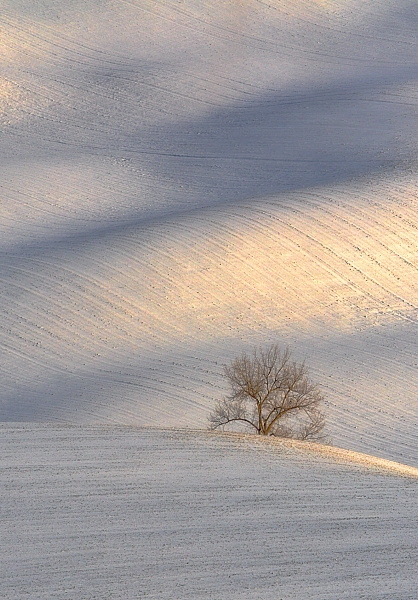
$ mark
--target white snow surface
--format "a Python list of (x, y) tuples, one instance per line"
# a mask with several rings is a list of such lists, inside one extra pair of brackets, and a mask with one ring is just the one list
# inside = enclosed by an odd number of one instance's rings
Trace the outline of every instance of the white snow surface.
[[(226, 392), (221, 367), (244, 349), (267, 342), (289, 343), (298, 359), (305, 359), (327, 396), (328, 427), (336, 445), (418, 466), (418, 363), (417, 34), (418, 3), (414, 0), (222, 0), (218, 2), (181, 0), (0, 0), (0, 279), (0, 420), (4, 422), (53, 422), (202, 428), (214, 401)], [(234, 577), (225, 583), (232, 594)], [(99, 537), (101, 516), (95, 515)]]
[(0, 468), (1, 597), (5, 600), (37, 599), (48, 600), (78, 599), (135, 600), (139, 598), (235, 600), (416, 600), (417, 574), (418, 470), (368, 456), (308, 444), (274, 440), (252, 436), (213, 434), (203, 431), (159, 430), (110, 426), (65, 426), (34, 424), (4, 424), (0, 426)]

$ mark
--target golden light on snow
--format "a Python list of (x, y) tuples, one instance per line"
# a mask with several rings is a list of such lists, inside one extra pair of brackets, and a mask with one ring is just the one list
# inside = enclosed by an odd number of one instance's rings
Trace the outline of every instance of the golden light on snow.
[[(0, 564), (3, 597), (73, 597), (175, 597), (252, 600), (265, 597), (311, 598), (416, 598), (416, 485), (418, 473), (418, 322), (417, 49), (415, 3), (406, 0), (2, 0), (0, 22), (0, 453), (6, 468), (0, 469), (0, 503), (7, 517)], [(304, 361), (323, 392), (327, 431), (336, 446), (206, 431), (210, 411), (229, 390), (223, 367), (243, 352), (271, 342), (289, 346), (296, 361)]]
[(270, 341), (290, 343), (298, 356), (308, 361), (328, 396), (330, 428), (344, 446), (378, 453), (415, 456), (417, 307), (416, 78), (415, 38), (402, 9), (393, 12), (388, 22), (388, 0), (367, 1), (178, 2), (130, 0), (116, 4), (81, 1), (73, 3), (7, 3), (1, 18), (4, 67), (0, 81), (0, 109), (2, 128), (1, 231), (0, 342), (7, 351), (2, 369), (0, 410), (6, 417), (147, 424), (203, 426), (213, 400), (223, 393), (222, 365), (243, 348)]

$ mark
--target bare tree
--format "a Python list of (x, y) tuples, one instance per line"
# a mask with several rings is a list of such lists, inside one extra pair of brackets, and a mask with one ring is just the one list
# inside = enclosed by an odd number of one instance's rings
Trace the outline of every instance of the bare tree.
[(237, 423), (262, 435), (270, 435), (307, 440), (330, 441), (324, 434), (325, 418), (320, 406), (324, 398), (318, 385), (311, 381), (305, 363), (298, 363), (292, 359), (291, 352), (288, 347), (281, 349), (276, 343), (264, 348), (255, 349), (250, 355), (245, 353), (234, 359), (230, 365), (225, 367), (225, 375), (230, 385), (231, 393), (218, 402), (209, 418), (211, 430), (231, 424)]

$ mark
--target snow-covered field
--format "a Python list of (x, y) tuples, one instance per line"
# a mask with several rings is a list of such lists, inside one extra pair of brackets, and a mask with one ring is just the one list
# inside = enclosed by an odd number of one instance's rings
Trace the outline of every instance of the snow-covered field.
[(1, 160), (0, 199), (0, 420), (204, 427), (209, 410), (225, 390), (221, 367), (243, 349), (268, 341), (290, 343), (297, 358), (305, 359), (327, 395), (329, 430), (336, 444), (414, 465), (418, 464), (417, 358), (418, 354), (417, 79), (416, 0), (273, 0), (204, 2), (164, 0), (1, 0), (0, 146)]
[[(0, 596), (6, 600), (118, 599), (417, 600), (418, 337), (418, 206), (417, 183), (418, 94), (417, 1), (409, 0), (0, 0)], [(290, 344), (297, 359), (305, 359), (327, 396), (328, 425), (335, 445), (382, 458), (283, 442), (200, 432), (215, 401), (226, 391), (221, 366), (255, 344), (280, 341)]]
[(418, 469), (407, 469), (361, 456), (321, 455), (312, 447), (257, 438), (195, 432), (109, 427), (76, 427), (35, 424), (5, 425), (0, 426), (0, 454), (7, 467), (0, 470), (1, 543), (1, 597), (5, 600), (37, 599), (47, 600), (78, 599), (135, 600), (139, 598), (235, 600), (416, 600), (418, 585), (417, 561)]

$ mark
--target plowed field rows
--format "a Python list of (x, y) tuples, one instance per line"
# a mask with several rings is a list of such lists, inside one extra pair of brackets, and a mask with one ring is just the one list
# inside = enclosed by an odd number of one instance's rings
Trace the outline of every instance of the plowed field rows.
[(380, 600), (415, 600), (418, 583), (416, 538), (418, 471), (351, 453), (317, 454), (317, 449), (283, 443), (257, 443), (253, 436), (244, 439), (200, 432), (159, 431), (111, 427), (59, 427), (28, 424), (21, 426), (3, 425), (0, 429), (0, 452), (9, 467), (0, 469), (2, 599), (9, 600), (28, 598), (48, 600), (99, 598), (133, 600), (139, 598), (230, 599), (302, 600), (366, 599)]
[(0, 190), (0, 420), (205, 427), (208, 411), (225, 390), (221, 366), (244, 348), (273, 340), (291, 344), (297, 358), (305, 359), (327, 394), (329, 430), (336, 444), (414, 465), (418, 465), (418, 303), (417, 88), (416, 2), (383, 0), (205, 2), (148, 0), (3, 2), (0, 19), (2, 61), (0, 76), (1, 175)]

